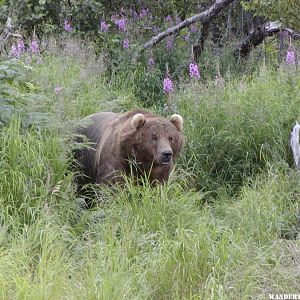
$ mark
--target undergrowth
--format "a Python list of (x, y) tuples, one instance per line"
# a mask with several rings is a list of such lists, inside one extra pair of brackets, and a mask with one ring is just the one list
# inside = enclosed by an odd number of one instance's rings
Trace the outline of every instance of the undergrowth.
[[(79, 204), (82, 200), (76, 193), (73, 181), (70, 132), (75, 121), (88, 114), (107, 109), (124, 111), (137, 105), (137, 101), (125, 85), (118, 90), (105, 76), (105, 62), (97, 59), (81, 46), (74, 43), (63, 49), (53, 44), (42, 56), (42, 63), (35, 64), (22, 80), (32, 83), (34, 91), (48, 100), (35, 102), (34, 110), (51, 116), (45, 125), (36, 127), (34, 123), (26, 129), (22, 126), (23, 114), (15, 114), (0, 128), (0, 299), (257, 299), (264, 299), (271, 293), (299, 293), (299, 241), (295, 240), (298, 230), (299, 193), (300, 188), (298, 175), (289, 167), (288, 136), (290, 128), (298, 117), (299, 87), (299, 72), (282, 69), (274, 70), (265, 66), (252, 76), (241, 78), (225, 78), (225, 89), (219, 89), (211, 83), (204, 84), (192, 83), (182, 85), (172, 98), (184, 120), (185, 148), (168, 185), (151, 188), (146, 181), (138, 187), (128, 178), (124, 188), (111, 189), (104, 187), (95, 197), (102, 201), (90, 210), (82, 209)], [(61, 89), (53, 90), (59, 85)]]

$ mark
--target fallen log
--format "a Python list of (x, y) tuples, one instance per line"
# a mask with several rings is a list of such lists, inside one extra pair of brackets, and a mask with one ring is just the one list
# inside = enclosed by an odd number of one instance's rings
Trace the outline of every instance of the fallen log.
[(266, 37), (271, 36), (278, 33), (279, 32), (287, 32), (292, 39), (296, 40), (300, 40), (300, 33), (293, 30), (289, 28), (284, 27), (283, 24), (278, 21), (273, 21), (275, 22), (271, 22), (265, 23), (257, 27), (251, 31), (247, 37), (246, 37), (239, 43), (234, 52), (235, 56), (239, 56), (244, 57), (248, 55), (251, 51), (254, 48), (263, 42), (263, 41)]

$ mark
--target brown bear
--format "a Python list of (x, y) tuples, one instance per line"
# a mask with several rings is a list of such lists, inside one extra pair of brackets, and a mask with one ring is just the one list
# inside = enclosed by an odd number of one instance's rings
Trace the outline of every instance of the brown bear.
[[(156, 182), (162, 183), (167, 180), (173, 167), (174, 160), (181, 151), (184, 141), (182, 131), (183, 121), (181, 116), (177, 114), (172, 115), (169, 119), (163, 118), (142, 110), (133, 110), (123, 114), (118, 114), (110, 112), (100, 112), (89, 116), (84, 119), (88, 125), (79, 126), (76, 131), (82, 137), (86, 137), (89, 143), (89, 147), (78, 149), (75, 154), (75, 158), (81, 167), (82, 175), (76, 179), (80, 189), (84, 184), (91, 183), (112, 183), (121, 182), (125, 179), (121, 174), (131, 175), (132, 173), (137, 180), (140, 176), (147, 175), (151, 183)], [(134, 161), (135, 167), (132, 168), (131, 161)]]

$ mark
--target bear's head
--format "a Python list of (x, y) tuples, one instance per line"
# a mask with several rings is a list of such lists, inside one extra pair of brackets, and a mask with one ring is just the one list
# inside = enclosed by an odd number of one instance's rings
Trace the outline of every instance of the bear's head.
[(130, 125), (130, 132), (125, 140), (127, 150), (127, 154), (131, 153), (139, 164), (141, 164), (146, 168), (152, 165), (156, 167), (172, 167), (173, 161), (179, 154), (183, 145), (184, 140), (182, 132), (183, 120), (181, 116), (177, 114), (172, 115), (169, 119), (162, 118), (152, 115), (145, 115), (141, 113), (137, 113), (131, 118)]

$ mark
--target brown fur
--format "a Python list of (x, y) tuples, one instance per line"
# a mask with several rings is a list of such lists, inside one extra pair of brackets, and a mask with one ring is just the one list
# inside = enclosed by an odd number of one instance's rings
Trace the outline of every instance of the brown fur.
[[(122, 114), (118, 114), (107, 112), (100, 112), (87, 117), (86, 119), (90, 121), (90, 125), (84, 126), (80, 126), (77, 131), (80, 135), (86, 136), (92, 147), (78, 150), (75, 155), (82, 168), (82, 172), (84, 176), (78, 179), (80, 187), (87, 183), (95, 183), (120, 182), (124, 179), (119, 173), (131, 174), (130, 164), (129, 161), (134, 160), (137, 165), (134, 175), (138, 178), (144, 174), (148, 175), (151, 182), (157, 181), (161, 183), (167, 180), (173, 167), (174, 160), (178, 155), (182, 147), (184, 139), (181, 132), (182, 122), (181, 116), (173, 115), (170, 120), (156, 116), (150, 113), (140, 110), (135, 110)], [(169, 155), (172, 154), (170, 161), (166, 163), (166, 155)]]

